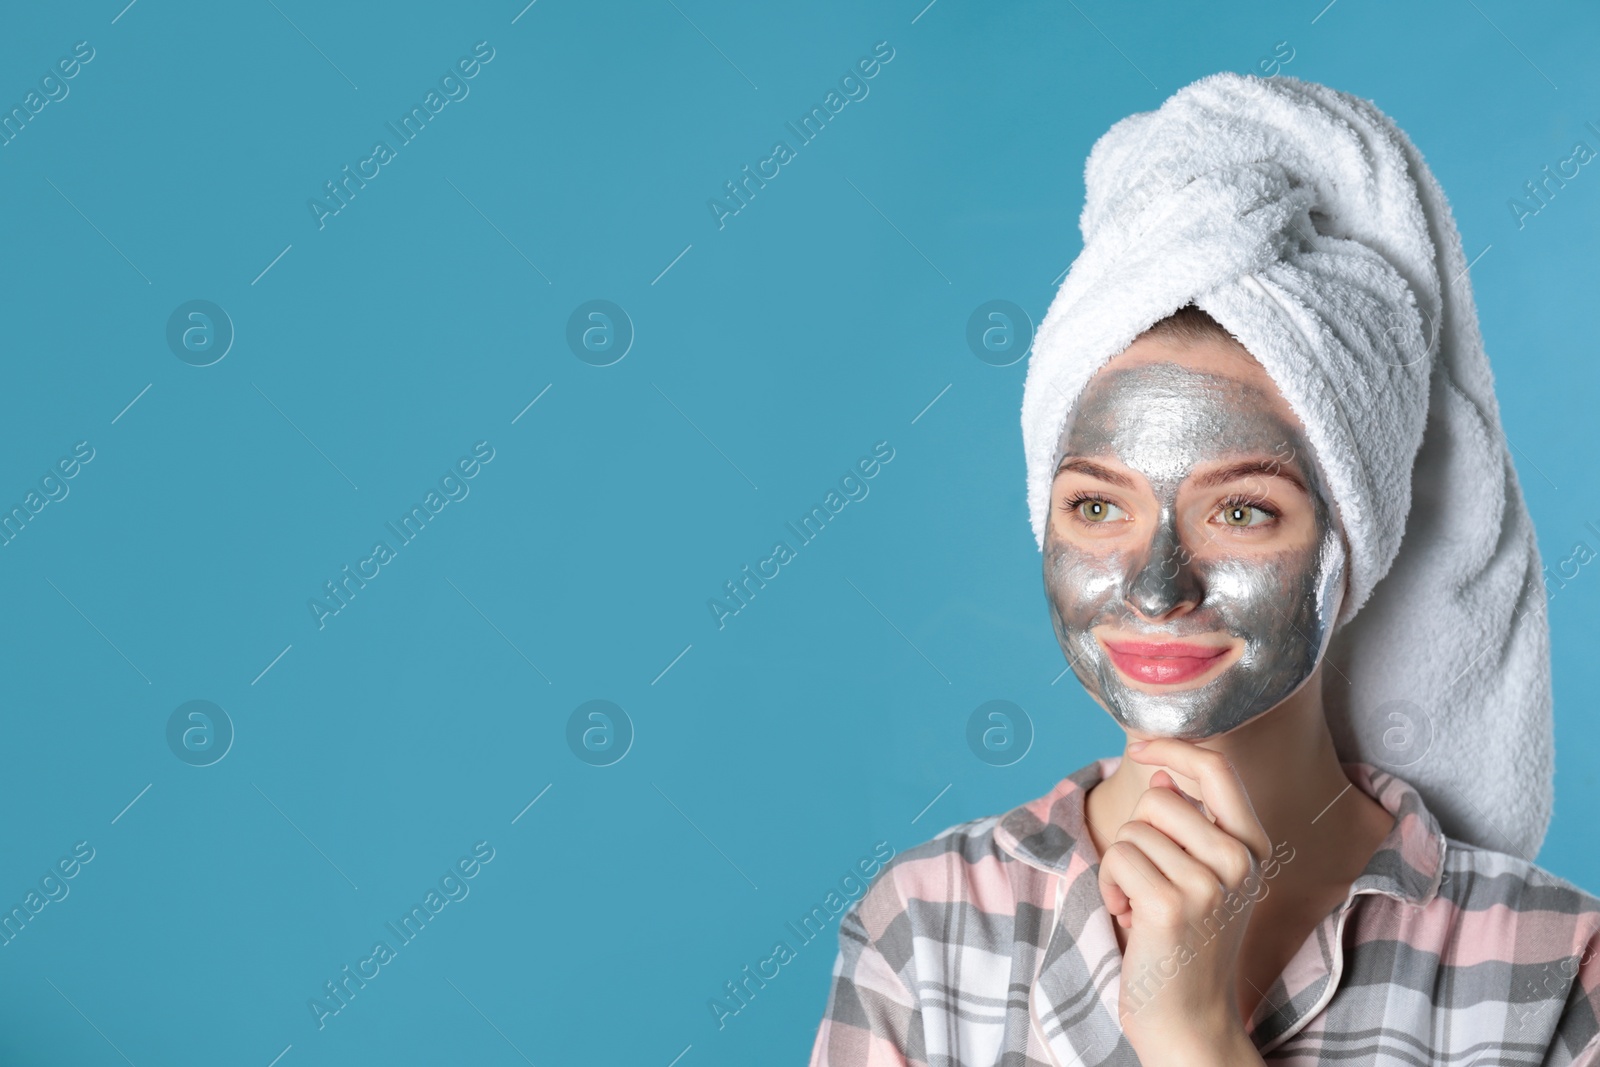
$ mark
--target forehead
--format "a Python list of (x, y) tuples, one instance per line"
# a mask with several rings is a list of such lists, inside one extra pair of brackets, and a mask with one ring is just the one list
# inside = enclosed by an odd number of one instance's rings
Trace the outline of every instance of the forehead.
[(1274, 457), (1306, 476), (1311, 473), (1299, 459), (1310, 454), (1297, 421), (1270, 380), (1252, 364), (1193, 366), (1158, 360), (1111, 364), (1098, 373), (1084, 389), (1063, 428), (1057, 454), (1115, 458), (1155, 481), (1180, 479), (1201, 462), (1263, 455)]

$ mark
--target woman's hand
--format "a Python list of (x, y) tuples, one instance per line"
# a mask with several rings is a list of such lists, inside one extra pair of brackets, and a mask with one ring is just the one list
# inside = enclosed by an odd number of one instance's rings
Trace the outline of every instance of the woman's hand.
[(1164, 770), (1158, 770), (1100, 862), (1099, 886), (1111, 915), (1128, 933), (1123, 959), (1120, 1010), (1123, 1031), (1145, 1064), (1260, 1063), (1240, 1019), (1236, 991), (1236, 964), (1252, 905), (1262, 894), (1258, 867), (1271, 853), (1271, 843), (1254, 812), (1237, 773), (1223, 755), (1181, 740), (1164, 738), (1128, 746), (1128, 759), (1166, 767), (1196, 782), (1209, 819)]

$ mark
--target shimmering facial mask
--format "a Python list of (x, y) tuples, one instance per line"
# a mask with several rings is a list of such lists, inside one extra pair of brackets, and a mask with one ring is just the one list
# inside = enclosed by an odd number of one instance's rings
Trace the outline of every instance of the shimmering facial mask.
[[(1147, 363), (1105, 372), (1090, 382), (1067, 421), (1056, 454), (1082, 460), (1112, 459), (1147, 480), (1158, 507), (1153, 531), (1103, 544), (1063, 537), (1057, 525), (1077, 520), (1061, 513), (1063, 495), (1054, 489), (1044, 551), (1044, 579), (1057, 637), (1079, 681), (1123, 726), (1148, 734), (1195, 739), (1223, 733), (1274, 707), (1306, 682), (1325, 651), (1342, 595), (1345, 554), (1313, 456), (1299, 429), (1274, 413), (1266, 395), (1248, 383), (1167, 363)], [(1316, 535), (1302, 546), (1267, 551), (1264, 545), (1247, 551), (1193, 522), (1179, 535), (1178, 488), (1197, 468), (1263, 458), (1305, 483), (1311, 497)], [(1139, 643), (1186, 642), (1243, 649), (1236, 660), (1202, 684), (1181, 679), (1206, 675), (1195, 659), (1165, 658), (1160, 647), (1140, 649)], [(1093, 631), (1098, 628), (1117, 651), (1116, 663)], [(1116, 664), (1134, 664), (1133, 681)]]

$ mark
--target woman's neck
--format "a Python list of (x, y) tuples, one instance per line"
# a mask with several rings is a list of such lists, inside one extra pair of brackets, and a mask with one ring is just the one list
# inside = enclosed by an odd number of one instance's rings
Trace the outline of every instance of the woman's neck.
[[(1296, 862), (1290, 882), (1354, 879), (1393, 824), (1393, 817), (1346, 778), (1324, 715), (1320, 666), (1303, 687), (1278, 706), (1223, 735), (1196, 742), (1199, 746), (1224, 753), (1237, 771), (1259, 819), (1275, 846), (1286, 842), (1304, 862)], [(1112, 774), (1091, 789), (1086, 799), (1085, 812), (1096, 851), (1102, 856), (1159, 768), (1124, 758)], [(1199, 784), (1168, 770), (1181, 789), (1198, 800)]]

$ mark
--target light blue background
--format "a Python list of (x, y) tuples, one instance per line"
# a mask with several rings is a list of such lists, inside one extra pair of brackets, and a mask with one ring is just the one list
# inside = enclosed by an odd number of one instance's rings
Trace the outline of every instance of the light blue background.
[[(6, 332), (0, 499), (8, 508), (81, 439), (96, 456), (0, 555), (6, 763), (0, 901), (9, 909), (80, 839), (96, 856), (0, 954), (0, 1063), (591, 1063), (699, 1067), (804, 1061), (825, 1002), (835, 933), (811, 943), (720, 1031), (707, 1005), (881, 840), (899, 851), (958, 821), (1014, 807), (1117, 744), (1120, 733), (1061, 671), (1026, 517), (1018, 413), (1025, 364), (987, 366), (963, 340), (974, 307), (1006, 298), (1039, 318), (1077, 250), (1084, 156), (1110, 123), (1217, 69), (1251, 72), (1287, 40), (1291, 74), (1371, 97), (1412, 135), (1451, 198), (1469, 258), (1507, 430), (1547, 563), (1600, 540), (1592, 270), (1600, 179), (1587, 168), (1520, 229), (1507, 202), (1600, 122), (1596, 11), (1576, 4), (1337, 4), (833, 3), (758, 7), (705, 0), (367, 5), (117, 1), (9, 10), (0, 37), (0, 103), (10, 108), (80, 39), (96, 56), (0, 155), (0, 300)], [(1558, 742), (1557, 813), (1540, 864), (1592, 890), (1600, 886), (1592, 651), (1600, 637), (1600, 567), (1586, 566), (1551, 602)], [(470, 889), (319, 1031), (306, 1004), (480, 839), (496, 850)], [(895, 458), (740, 614), (718, 630), (705, 603), (883, 439)], [(481, 439), (496, 458), (321, 631), (306, 604)], [(706, 204), (882, 40), (895, 50), (869, 87), (720, 231)], [(306, 203), (481, 40), (495, 59), (320, 231)], [(601, 369), (578, 360), (563, 339), (572, 310), (596, 297), (625, 307), (638, 334), (626, 359)], [(637, 731), (626, 758), (604, 769), (580, 763), (564, 740), (572, 709), (597, 697), (621, 704)], [(196, 369), (166, 347), (167, 316), (191, 298), (220, 303), (238, 332), (227, 358)], [(990, 698), (1026, 708), (1038, 735), (1024, 760), (994, 769), (967, 749), (966, 718)], [(165, 743), (168, 715), (192, 698), (225, 707), (238, 735), (221, 763), (189, 767)]]

